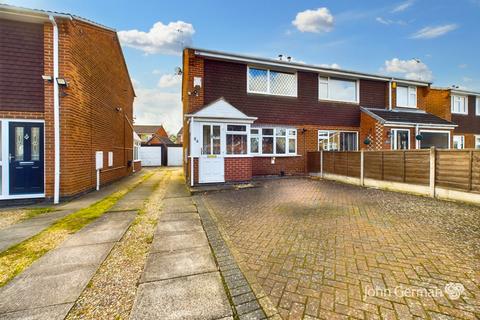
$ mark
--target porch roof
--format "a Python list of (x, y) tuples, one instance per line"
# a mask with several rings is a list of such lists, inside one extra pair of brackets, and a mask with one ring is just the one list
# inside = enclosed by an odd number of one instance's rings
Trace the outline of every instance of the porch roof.
[(227, 101), (222, 97), (206, 105), (199, 110), (191, 114), (186, 114), (185, 117), (190, 118), (200, 119), (231, 120), (237, 120), (244, 121), (253, 122), (259, 118), (255, 117), (251, 117), (247, 115), (235, 107)]
[(393, 123), (404, 124), (417, 124), (425, 126), (429, 125), (433, 126), (437, 126), (456, 127), (454, 123), (427, 112), (423, 110), (415, 109), (409, 110), (411, 109), (398, 108), (391, 110), (371, 108), (367, 108), (361, 107), (361, 111), (369, 115), (377, 120), (383, 124), (389, 124)]

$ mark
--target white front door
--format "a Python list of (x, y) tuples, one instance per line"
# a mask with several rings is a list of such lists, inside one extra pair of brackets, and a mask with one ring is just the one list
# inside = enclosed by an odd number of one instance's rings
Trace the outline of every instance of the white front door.
[(221, 126), (217, 124), (202, 124), (202, 146), (201, 155), (199, 158), (199, 183), (219, 183), (225, 181), (224, 174), (224, 158), (222, 153), (224, 141), (222, 141)]

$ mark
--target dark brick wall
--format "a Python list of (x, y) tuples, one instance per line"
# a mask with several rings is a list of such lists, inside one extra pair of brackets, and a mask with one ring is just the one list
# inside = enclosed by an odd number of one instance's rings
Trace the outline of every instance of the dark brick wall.
[(44, 82), (41, 77), (44, 70), (44, 64), (43, 25), (0, 19), (0, 111), (25, 111), (42, 112), (44, 109)]
[[(238, 109), (250, 116), (258, 117), (257, 123), (285, 124), (296, 125), (314, 125), (358, 127), (360, 122), (359, 104), (318, 101), (318, 74), (311, 72), (298, 72), (298, 97), (284, 97), (271, 95), (251, 94), (247, 93), (247, 65), (243, 64), (205, 59), (204, 64), (204, 103), (207, 104), (219, 98), (223, 97)], [(385, 107), (385, 97), (387, 90), (384, 82), (362, 80), (360, 84), (360, 102), (368, 106)]]
[(468, 101), (468, 115), (452, 114), (452, 121), (459, 126), (454, 130), (455, 133), (463, 133), (480, 134), (480, 116), (476, 116), (476, 100), (475, 96), (469, 96)]

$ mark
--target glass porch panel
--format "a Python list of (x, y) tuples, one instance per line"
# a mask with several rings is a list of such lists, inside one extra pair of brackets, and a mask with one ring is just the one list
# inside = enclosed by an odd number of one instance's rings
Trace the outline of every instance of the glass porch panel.
[(405, 150), (408, 149), (409, 144), (408, 137), (408, 132), (406, 131), (397, 131), (397, 149), (401, 150)]
[(433, 146), (437, 148), (444, 149), (448, 149), (449, 141), (449, 134), (447, 133), (440, 132), (436, 133), (432, 132), (421, 132), (421, 134), (423, 138), (420, 143), (421, 145), (421, 149), (428, 149)]
[(221, 152), (221, 143), (220, 126), (218, 125), (213, 125), (212, 128), (212, 133), (213, 131), (212, 138), (212, 154), (219, 155)]
[(211, 154), (211, 126), (209, 125), (204, 125), (203, 128), (203, 139), (202, 154)]

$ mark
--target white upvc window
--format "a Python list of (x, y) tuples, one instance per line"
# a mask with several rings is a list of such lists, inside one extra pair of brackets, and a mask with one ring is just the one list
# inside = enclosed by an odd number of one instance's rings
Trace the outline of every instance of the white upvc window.
[(358, 151), (358, 132), (354, 131), (342, 131), (322, 130), (318, 130), (318, 150), (333, 151)]
[(410, 148), (410, 130), (408, 129), (392, 129), (391, 132), (391, 146), (392, 150), (409, 150)]
[(134, 161), (136, 161), (140, 160), (139, 155), (139, 151), (141, 146), (141, 142), (139, 141), (134, 141), (133, 158)]
[(328, 100), (344, 102), (359, 103), (359, 84), (358, 80), (344, 79), (335, 78), (322, 76), (319, 76), (319, 100)]
[(297, 155), (297, 130), (288, 128), (276, 127), (271, 128), (251, 128), (250, 133), (250, 153), (253, 155), (270, 155), (274, 156), (289, 155)]
[(476, 99), (476, 115), (479, 116), (480, 116), (480, 96), (477, 96)]
[(451, 106), (451, 112), (457, 114), (463, 114), (467, 115), (468, 113), (468, 96), (454, 95), (452, 95)]
[(453, 138), (453, 148), (456, 149), (464, 149), (465, 147), (465, 137), (462, 135), (454, 135)]
[(480, 135), (475, 135), (475, 149), (480, 149)]
[(226, 153), (229, 155), (233, 155), (248, 154), (248, 134), (246, 125), (227, 125), (226, 138)]
[(397, 88), (396, 92), (397, 98), (397, 106), (400, 107), (413, 108), (417, 108), (417, 87), (415, 86), (402, 86), (398, 85)]
[(297, 97), (297, 74), (293, 72), (278, 71), (253, 67), (247, 67), (247, 93), (253, 93), (268, 94), (275, 95)]

